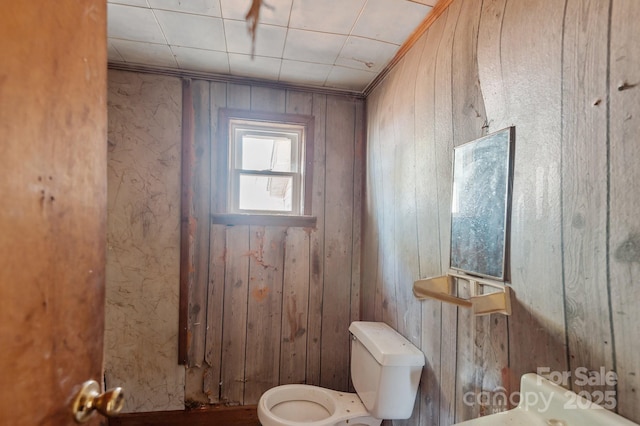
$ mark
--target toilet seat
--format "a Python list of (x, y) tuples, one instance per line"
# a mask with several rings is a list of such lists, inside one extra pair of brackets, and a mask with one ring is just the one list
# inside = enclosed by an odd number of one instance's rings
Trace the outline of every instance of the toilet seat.
[(261, 396), (258, 405), (258, 416), (262, 426), (331, 426), (344, 424), (378, 426), (382, 420), (371, 417), (356, 393), (339, 392), (315, 386), (299, 384), (278, 386), (270, 389)]

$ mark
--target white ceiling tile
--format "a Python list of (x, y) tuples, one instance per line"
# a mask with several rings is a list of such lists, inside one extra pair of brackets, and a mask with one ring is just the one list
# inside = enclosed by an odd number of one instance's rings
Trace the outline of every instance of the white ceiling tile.
[(211, 50), (226, 51), (226, 46), (222, 19), (215, 17), (211, 17), (175, 12), (155, 10), (155, 14), (157, 18), (169, 44), (185, 47), (190, 47)]
[(228, 54), (225, 52), (197, 49), (176, 46), (172, 46), (172, 50), (180, 68), (195, 71), (209, 72), (221, 74), (228, 74), (230, 70), (229, 65)]
[(376, 77), (377, 73), (337, 66), (334, 66), (328, 76), (325, 86), (329, 87), (360, 91), (364, 90), (371, 81)]
[[(286, 27), (288, 25), (290, 12), (291, 8), (292, 0), (269, 0), (264, 2), (260, 12), (259, 24), (260, 23), (282, 26)], [(220, 0), (223, 18), (244, 21), (245, 17), (251, 6), (253, 0)]]
[(291, 82), (299, 84), (306, 84), (314, 86), (323, 86), (328, 75), (332, 68), (331, 65), (320, 64), (287, 60), (283, 60), (280, 72), (280, 81), (287, 82)]
[(397, 44), (402, 44), (413, 31), (424, 19), (430, 11), (431, 7), (405, 0), (368, 0), (368, 1), (353, 30), (352, 35), (364, 37)]
[(384, 67), (393, 57), (399, 48), (397, 45), (374, 40), (350, 36), (336, 61), (336, 65), (341, 65), (346, 67), (355, 68), (367, 71), (376, 72), (380, 72)]
[[(261, 56), (281, 58), (282, 57), (287, 30), (286, 28), (272, 25), (262, 24), (257, 27), (256, 40), (255, 55)], [(229, 52), (234, 53), (251, 54), (252, 39), (247, 30), (246, 22), (224, 19), (224, 27), (227, 43), (227, 48)]]
[(153, 44), (126, 40), (111, 39), (111, 42), (126, 62), (140, 64), (177, 68), (177, 64), (173, 55), (168, 45)]
[(198, 14), (220, 17), (221, 13), (219, 0), (187, 0), (189, 1), (181, 0), (148, 0), (149, 5), (153, 8), (158, 9), (170, 10), (174, 11)]
[(112, 42), (112, 40), (108, 39), (108, 61), (111, 62), (124, 62), (124, 60), (120, 54), (117, 50)]
[(148, 5), (146, 0), (109, 0), (108, 3), (114, 3), (128, 5), (141, 7), (148, 8)]
[(333, 34), (323, 33), (294, 29), (289, 29), (286, 40), (283, 58), (293, 60), (329, 64), (333, 64), (338, 56), (347, 38), (346, 36)]
[(231, 74), (235, 75), (266, 79), (277, 80), (279, 73), (281, 61), (280, 59), (255, 56), (253, 59), (248, 55), (229, 53), (229, 62)]
[(166, 41), (151, 9), (115, 4), (108, 4), (108, 37), (137, 41), (153, 43), (165, 43)]
[(423, 20), (438, 0), (263, 0), (256, 39), (255, 60), (250, 59), (252, 44), (246, 25), (245, 16), (253, 0), (108, 0), (108, 57), (110, 62), (126, 62), (143, 65), (167, 67), (220, 74), (227, 74), (314, 86), (323, 86), (362, 91), (389, 62), (400, 46)]
[(291, 14), (290, 27), (346, 35), (350, 34), (353, 26), (367, 0), (294, 0)]

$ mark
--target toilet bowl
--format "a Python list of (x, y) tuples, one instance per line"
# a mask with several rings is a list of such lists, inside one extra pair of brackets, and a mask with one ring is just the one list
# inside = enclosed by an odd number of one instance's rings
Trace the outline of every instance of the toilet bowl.
[(376, 426), (380, 425), (382, 420), (371, 417), (357, 394), (334, 391), (320, 387), (300, 384), (278, 386), (269, 390), (262, 395), (258, 407), (258, 418), (263, 426), (328, 426), (357, 425)]
[(261, 397), (258, 403), (258, 418), (263, 426), (352, 426), (356, 425), (379, 426), (383, 419), (407, 419), (411, 416), (423, 365), (425, 361), (424, 354), (401, 335), (384, 323), (374, 322), (353, 322), (348, 330), (352, 333), (351, 350), (351, 376), (356, 393), (343, 392), (302, 384), (290, 384), (278, 386), (268, 390)]

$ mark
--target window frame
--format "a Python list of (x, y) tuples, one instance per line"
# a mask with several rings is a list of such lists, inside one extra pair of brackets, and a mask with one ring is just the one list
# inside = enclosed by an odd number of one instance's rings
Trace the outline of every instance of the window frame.
[[(224, 108), (220, 108), (218, 114), (218, 147), (217, 182), (212, 183), (217, 187), (218, 196), (221, 202), (218, 204), (221, 210), (212, 214), (213, 223), (232, 225), (237, 224), (248, 224), (306, 226), (315, 226), (315, 219), (312, 215), (312, 200), (314, 137), (314, 117), (309, 115), (263, 112)], [(303, 152), (300, 166), (304, 172), (301, 184), (303, 200), (300, 204), (300, 214), (296, 214), (272, 212), (235, 212), (230, 206), (231, 200), (229, 192), (231, 187), (232, 172), (230, 150), (234, 149), (235, 138), (232, 133), (233, 129), (230, 122), (234, 121), (255, 122), (258, 128), (261, 123), (280, 125), (293, 125), (302, 127), (303, 140), (298, 142)]]

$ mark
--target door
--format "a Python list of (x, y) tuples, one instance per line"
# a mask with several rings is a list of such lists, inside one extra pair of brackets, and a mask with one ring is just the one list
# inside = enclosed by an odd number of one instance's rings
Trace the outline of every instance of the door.
[[(87, 379), (100, 380), (102, 368), (102, 345), (104, 322), (105, 241), (106, 219), (106, 0), (13, 1), (0, 2), (0, 195), (0, 425), (75, 425), (69, 409), (74, 394)], [(95, 418), (90, 424), (99, 424), (99, 416)]]

